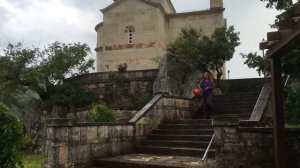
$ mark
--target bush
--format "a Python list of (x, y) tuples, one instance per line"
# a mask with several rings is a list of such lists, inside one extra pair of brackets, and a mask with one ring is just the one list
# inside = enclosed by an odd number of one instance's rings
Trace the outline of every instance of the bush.
[(21, 151), (24, 145), (24, 136), (21, 122), (20, 121), (14, 114), (13, 112), (9, 110), (6, 106), (1, 103), (0, 104), (0, 152), (1, 150), (0, 159), (0, 168), (14, 168), (18, 165), (22, 165), (21, 161), (22, 157)]
[(137, 105), (139, 109), (143, 108), (152, 98), (152, 95), (150, 93), (146, 92), (141, 92), (143, 93), (139, 94), (138, 98)]
[(97, 104), (99, 105), (95, 105), (92, 107), (91, 118), (90, 116), (91, 120), (91, 121), (96, 122), (112, 122), (116, 120), (116, 115), (114, 111), (113, 111), (108, 107), (104, 104)]
[(300, 123), (300, 86), (289, 86), (287, 90), (287, 94), (285, 104), (286, 117), (288, 124), (293, 125), (299, 125)]

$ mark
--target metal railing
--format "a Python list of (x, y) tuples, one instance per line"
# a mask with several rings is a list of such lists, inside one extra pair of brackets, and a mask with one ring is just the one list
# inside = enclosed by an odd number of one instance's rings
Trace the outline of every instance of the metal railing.
[(285, 88), (289, 80), (290, 76), (291, 75), (287, 75), (287, 78), (284, 84), (284, 86)]
[(205, 168), (207, 168), (207, 166), (208, 158), (207, 160), (209, 150), (210, 150), (213, 140), (214, 142), (215, 135), (214, 133), (207, 148), (203, 156), (202, 161), (206, 162), (205, 163)]

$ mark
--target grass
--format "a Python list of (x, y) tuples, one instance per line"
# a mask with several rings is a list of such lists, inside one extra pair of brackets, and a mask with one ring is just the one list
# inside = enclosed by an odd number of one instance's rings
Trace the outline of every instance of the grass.
[(44, 160), (44, 156), (40, 155), (25, 155), (23, 160), (24, 168), (42, 168), (43, 166)]

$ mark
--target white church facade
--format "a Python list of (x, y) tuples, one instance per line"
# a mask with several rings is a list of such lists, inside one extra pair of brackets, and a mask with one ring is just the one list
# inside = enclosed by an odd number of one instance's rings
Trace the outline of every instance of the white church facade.
[(101, 10), (103, 14), (103, 22), (96, 25), (95, 29), (97, 33), (97, 45), (96, 49), (97, 55), (97, 72), (101, 72), (116, 71), (116, 66), (125, 63), (128, 65), (127, 70), (140, 70), (157, 69), (159, 64), (158, 60), (166, 54), (166, 50), (168, 45), (176, 40), (180, 33), (182, 28), (193, 28), (197, 30), (202, 30), (204, 34), (209, 36), (214, 32), (215, 28), (225, 26), (226, 22), (223, 15), (224, 9), (222, 0), (210, 0), (210, 9), (199, 11), (181, 13), (177, 13), (171, 1), (172, 0), (115, 0), (112, 4)]

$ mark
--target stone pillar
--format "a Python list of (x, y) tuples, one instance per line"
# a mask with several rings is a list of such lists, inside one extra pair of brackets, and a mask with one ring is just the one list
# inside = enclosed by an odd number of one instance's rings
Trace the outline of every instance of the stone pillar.
[(210, 7), (211, 9), (216, 8), (223, 8), (223, 0), (210, 0)]
[(215, 157), (216, 159), (216, 167), (220, 168), (237, 167), (238, 167), (239, 163), (239, 162), (243, 162), (243, 154), (238, 152), (240, 152), (243, 150), (240, 150), (242, 146), (239, 141), (238, 132), (238, 118), (232, 117), (217, 117), (213, 120), (215, 139), (215, 147), (216, 153)]
[(68, 167), (69, 158), (68, 137), (68, 126), (72, 125), (71, 120), (69, 119), (52, 119), (47, 121), (47, 127), (46, 148), (46, 161), (44, 167), (45, 168), (57, 168)]

